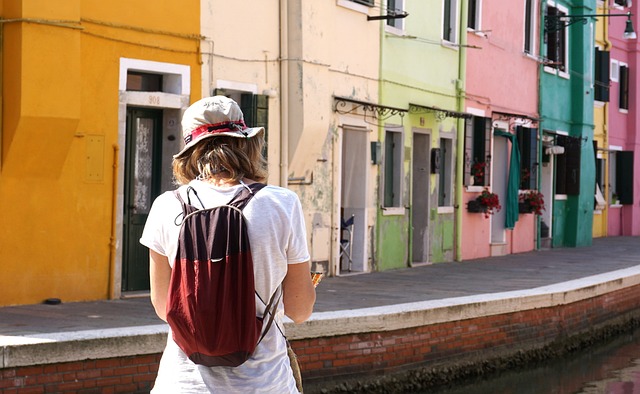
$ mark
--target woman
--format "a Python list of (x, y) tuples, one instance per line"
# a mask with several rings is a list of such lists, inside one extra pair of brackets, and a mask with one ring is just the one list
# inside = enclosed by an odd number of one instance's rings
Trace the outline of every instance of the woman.
[[(310, 318), (315, 301), (315, 290), (310, 277), (309, 255), (306, 243), (306, 231), (300, 203), (296, 194), (284, 188), (268, 185), (255, 194), (243, 211), (247, 224), (253, 259), (256, 291), (268, 298), (282, 285), (282, 300), (278, 307), (275, 321), (249, 360), (237, 367), (207, 367), (194, 364), (174, 342), (171, 333), (162, 357), (153, 393), (298, 393), (289, 362), (281, 318), (283, 313), (298, 324)], [(223, 96), (204, 98), (190, 106), (183, 115), (182, 124), (185, 147), (173, 158), (173, 174), (180, 186), (178, 191), (187, 202), (187, 188), (192, 186), (204, 206), (208, 208), (226, 204), (242, 188), (255, 182), (263, 182), (266, 178), (266, 163), (262, 155), (264, 144), (264, 128), (248, 128), (244, 123), (243, 114), (235, 101)], [(165, 192), (155, 200), (148, 217), (140, 242), (150, 248), (151, 301), (159, 317), (166, 321), (167, 292), (180, 229), (175, 220), (183, 210), (173, 192)], [(255, 305), (260, 312), (265, 305)]]

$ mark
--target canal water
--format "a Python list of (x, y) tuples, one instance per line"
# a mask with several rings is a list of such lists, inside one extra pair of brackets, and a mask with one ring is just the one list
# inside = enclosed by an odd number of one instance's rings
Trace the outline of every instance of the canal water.
[(572, 353), (570, 357), (549, 361), (545, 364), (515, 371), (503, 372), (499, 376), (440, 389), (414, 394), (579, 394), (640, 394), (640, 329), (634, 332), (623, 334), (604, 344), (596, 345), (579, 352)]

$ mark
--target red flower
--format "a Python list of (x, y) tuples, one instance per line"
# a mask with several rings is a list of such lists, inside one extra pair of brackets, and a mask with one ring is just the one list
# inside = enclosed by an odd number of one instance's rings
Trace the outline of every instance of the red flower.
[(541, 215), (543, 210), (545, 209), (544, 204), (544, 197), (542, 193), (536, 190), (530, 190), (519, 195), (519, 201), (523, 203), (527, 203), (531, 208), (533, 213), (537, 215)]
[(485, 209), (485, 218), (487, 218), (492, 214), (501, 210), (501, 207), (498, 195), (489, 191), (486, 187), (482, 192), (476, 199)]

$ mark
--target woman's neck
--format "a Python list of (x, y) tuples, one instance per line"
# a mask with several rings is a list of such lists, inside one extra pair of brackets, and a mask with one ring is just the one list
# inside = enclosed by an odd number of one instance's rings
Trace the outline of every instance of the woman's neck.
[(235, 180), (227, 178), (223, 176), (214, 176), (205, 179), (201, 179), (202, 181), (212, 185), (216, 187), (230, 187), (238, 185), (242, 183), (249, 184), (254, 182), (246, 178), (242, 178), (241, 180)]

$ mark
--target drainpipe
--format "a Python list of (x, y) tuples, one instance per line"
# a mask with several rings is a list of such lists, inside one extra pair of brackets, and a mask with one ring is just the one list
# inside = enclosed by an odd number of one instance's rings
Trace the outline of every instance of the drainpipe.
[(0, 22), (0, 174), (2, 167), (2, 159), (3, 159), (2, 155), (3, 149), (2, 138), (3, 132), (2, 134), (3, 128), (3, 111), (2, 113), (3, 104), (2, 100), (3, 96), (3, 70), (2, 66), (3, 62), (3, 28), (4, 24)]
[[(602, 192), (605, 198), (606, 203), (602, 213), (603, 217), (601, 227), (604, 227), (604, 236), (608, 236), (608, 232), (609, 190), (609, 167), (610, 165), (609, 156), (607, 153), (604, 175), (604, 186)], [(608, 121), (609, 101), (604, 102), (603, 113), (603, 142), (604, 148), (608, 147), (609, 138), (608, 133)], [(608, 23), (603, 23), (603, 33), (605, 46), (604, 51), (610, 51), (612, 45), (608, 35), (609, 34)], [(603, 14), (608, 14), (610, 10), (607, 2), (604, 2), (603, 7)], [(611, 96), (611, 89), (609, 92), (609, 96)]]
[(117, 236), (116, 232), (117, 210), (117, 190), (119, 145), (115, 144), (113, 146), (112, 175), (112, 192), (111, 201), (112, 205), (111, 220), (111, 234), (109, 246), (109, 250), (110, 254), (109, 259), (109, 282), (108, 284), (109, 290), (108, 299), (116, 299), (116, 285), (115, 281), (116, 261), (116, 248)]
[(279, 50), (280, 82), (280, 121), (281, 125), (280, 130), (280, 187), (287, 187), (288, 183), (288, 157), (289, 153), (288, 144), (288, 127), (289, 101), (288, 78), (289, 71), (288, 38), (288, 10), (289, 0), (280, 0), (279, 3), (280, 46)]
[[(455, 219), (455, 261), (462, 261), (462, 255), (461, 251), (462, 245), (462, 209), (463, 203), (462, 199), (463, 195), (464, 161), (464, 133), (465, 131), (464, 118), (458, 118), (457, 123), (457, 147), (456, 166)], [(456, 110), (464, 113), (465, 99), (466, 59), (467, 28), (466, 23), (468, 16), (468, 1), (461, 1), (461, 8), (459, 30), (459, 54), (458, 77), (456, 84)]]

